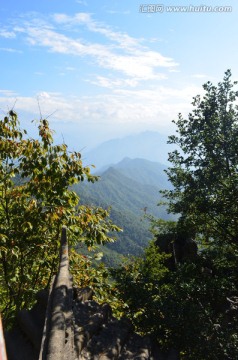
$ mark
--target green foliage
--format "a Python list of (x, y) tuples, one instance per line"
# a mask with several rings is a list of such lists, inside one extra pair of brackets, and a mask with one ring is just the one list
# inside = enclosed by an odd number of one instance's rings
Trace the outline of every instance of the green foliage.
[(169, 211), (181, 215), (181, 220), (190, 230), (203, 235), (206, 240), (213, 239), (217, 241), (227, 241), (237, 243), (238, 225), (238, 150), (238, 109), (237, 104), (238, 92), (234, 88), (237, 83), (232, 83), (230, 69), (225, 74), (223, 81), (216, 86), (209, 82), (204, 85), (205, 94), (203, 98), (197, 96), (193, 98), (194, 111), (185, 120), (180, 113), (177, 121), (174, 121), (177, 126), (177, 136), (170, 136), (169, 143), (179, 145), (180, 151), (176, 150), (169, 154), (169, 160), (173, 165), (167, 172), (170, 181), (175, 189), (163, 192), (169, 203)]
[(118, 291), (107, 267), (100, 261), (104, 253), (97, 252), (91, 253), (90, 252), (86, 255), (79, 254), (75, 249), (71, 249), (71, 273), (74, 279), (74, 286), (79, 287), (77, 288), (89, 287), (93, 290), (94, 300), (101, 304), (106, 302), (112, 307), (113, 315), (119, 318), (124, 314), (125, 305), (120, 298)]
[(72, 246), (80, 240), (89, 246), (95, 243), (102, 244), (114, 240), (109, 237), (109, 233), (118, 229), (108, 218), (109, 213), (101, 208), (79, 205), (79, 196), (68, 188), (72, 185), (86, 179), (91, 182), (97, 181), (97, 177), (91, 175), (89, 167), (83, 167), (80, 152), (68, 152), (66, 144), (54, 145), (52, 134), (47, 120), (41, 120), (38, 127), (39, 131), (39, 139), (28, 139), (26, 130), (21, 130), (17, 115), (14, 111), (10, 111), (8, 115), (0, 123), (0, 271), (0, 283), (1, 311), (5, 320), (10, 319), (15, 312), (24, 306), (31, 307), (35, 293), (49, 284), (52, 275), (56, 268), (58, 260), (58, 250), (62, 225), (67, 225), (69, 232), (69, 238)]
[[(237, 292), (237, 278), (235, 265), (236, 257), (231, 248), (222, 254), (215, 249), (207, 251), (194, 263), (188, 262), (179, 265), (176, 271), (169, 271), (165, 265), (168, 255), (159, 253), (158, 247), (151, 243), (143, 258), (134, 260), (113, 272), (124, 308), (120, 311), (130, 318), (139, 333), (146, 335), (150, 334), (158, 343), (160, 347), (166, 351), (172, 348), (178, 349), (182, 359), (201, 360), (227, 359), (231, 360), (236, 358), (238, 342), (237, 332), (238, 328), (237, 313), (228, 301)], [(212, 269), (206, 267), (207, 263), (213, 261)], [(228, 263), (227, 256), (228, 252), (230, 259)]]
[[(121, 297), (128, 306), (127, 312), (138, 330), (144, 334), (151, 334), (163, 349), (174, 348), (178, 350), (182, 359), (201, 360), (232, 360), (237, 358), (238, 338), (238, 280), (237, 276), (238, 258), (238, 205), (238, 111), (237, 102), (238, 92), (233, 89), (236, 84), (231, 82), (231, 73), (228, 69), (223, 80), (217, 87), (208, 82), (204, 86), (205, 94), (203, 98), (196, 96), (193, 102), (195, 109), (185, 120), (180, 113), (177, 122), (177, 136), (170, 136), (169, 143), (177, 145), (180, 150), (176, 150), (169, 154), (169, 159), (172, 164), (167, 173), (173, 189), (162, 192), (168, 203), (169, 211), (179, 216), (177, 223), (151, 218), (152, 224), (151, 230), (154, 235), (164, 235), (164, 239), (170, 241), (170, 235), (176, 246), (183, 246), (188, 238), (196, 240), (199, 250), (197, 256), (180, 260), (175, 269), (166, 269), (167, 261), (155, 246), (150, 245), (143, 259), (136, 260), (132, 263), (114, 271)], [(171, 257), (176, 247), (171, 247)]]
[(126, 313), (125, 314), (131, 319), (135, 326), (137, 331), (143, 334), (153, 334), (153, 328), (157, 322), (157, 320), (159, 315), (158, 308), (153, 308), (153, 302), (156, 298), (158, 289), (163, 283), (168, 271), (164, 263), (168, 256), (164, 254), (159, 253), (158, 249), (152, 241), (142, 257), (129, 260), (122, 266), (120, 268), (111, 270), (112, 274), (116, 281), (117, 287), (124, 305)]
[(150, 215), (147, 216), (150, 221), (150, 226), (151, 224), (150, 230), (152, 234), (156, 235), (161, 234), (159, 235), (176, 234), (177, 230), (177, 222), (173, 220), (169, 220), (157, 219), (154, 217)]

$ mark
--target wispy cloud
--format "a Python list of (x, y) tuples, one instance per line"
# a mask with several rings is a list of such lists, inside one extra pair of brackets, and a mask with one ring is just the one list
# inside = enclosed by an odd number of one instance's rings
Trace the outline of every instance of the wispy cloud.
[(74, 71), (77, 69), (75, 67), (67, 66), (65, 69), (65, 70), (70, 71)]
[(0, 51), (2, 51), (12, 53), (22, 53), (22, 51), (17, 49), (11, 48), (0, 47)]
[[(138, 86), (140, 82), (141, 78), (134, 77), (120, 78), (107, 77), (98, 75), (95, 75), (92, 80), (88, 79), (86, 81), (94, 85), (110, 89), (114, 89), (121, 88), (130, 87), (134, 88)], [(157, 74), (157, 79), (167, 79), (166, 75), (162, 74)]]
[(16, 92), (12, 90), (0, 89), (0, 96), (3, 97), (8, 97), (17, 96), (17, 93)]
[(138, 40), (132, 37), (125, 33), (118, 31), (114, 31), (108, 26), (104, 24), (93, 19), (91, 14), (87, 13), (78, 13), (73, 16), (69, 16), (65, 14), (56, 14), (52, 17), (56, 23), (63, 24), (69, 26), (82, 25), (86, 26), (89, 31), (102, 34), (102, 35), (116, 43), (119, 43), (121, 47), (130, 50), (132, 48), (140, 46)]
[[(48, 49), (48, 51), (68, 55), (78, 56), (82, 58), (91, 58), (96, 65), (100, 68), (108, 69), (115, 72), (114, 76), (125, 76), (134, 79), (134, 83), (143, 80), (161, 80), (162, 77), (160, 69), (168, 70), (176, 68), (178, 64), (172, 58), (164, 56), (157, 51), (152, 50), (142, 44), (142, 39), (137, 39), (119, 31), (115, 31), (108, 26), (94, 20), (91, 14), (87, 13), (78, 13), (73, 16), (69, 16), (65, 14), (56, 14), (51, 16), (47, 21), (35, 18), (30, 20), (23, 21), (21, 25), (15, 26), (14, 30), (16, 34), (18, 33), (25, 37), (31, 46), (39, 46)], [(75, 37), (76, 31), (80, 26), (86, 28), (88, 34), (93, 32), (103, 36), (105, 39), (97, 42), (88, 41), (85, 39)], [(62, 26), (68, 28), (67, 32), (62, 31)], [(128, 82), (129, 87), (131, 82)]]
[(1, 31), (0, 29), (0, 37), (7, 38), (15, 38), (16, 36), (14, 32), (2, 29)]
[[(200, 87), (190, 86), (175, 89), (168, 87), (158, 86), (149, 90), (141, 89), (129, 90), (118, 89), (108, 93), (89, 96), (65, 96), (65, 94), (43, 91), (35, 95), (35, 97), (28, 97), (18, 96), (16, 106), (17, 110), (22, 110), (29, 113), (35, 114), (38, 110), (37, 101), (39, 101), (43, 117), (53, 113), (52, 122), (68, 122), (80, 125), (81, 123), (100, 124), (103, 126), (108, 126), (124, 124), (124, 125), (137, 127), (138, 124), (153, 125), (159, 128), (166, 128), (173, 118), (176, 118), (178, 113), (181, 112), (186, 116), (191, 109), (191, 94), (195, 95), (200, 92)], [(0, 92), (0, 106), (12, 106), (16, 98), (12, 93), (2, 89)]]
[(87, 6), (88, 5), (86, 1), (84, 0), (76, 0), (75, 2), (81, 5)]
[[(196, 95), (197, 91), (192, 86), (174, 88), (162, 85), (172, 71), (178, 71), (178, 65), (174, 59), (166, 56), (150, 47), (150, 42), (145, 46), (145, 39), (131, 37), (126, 33), (114, 29), (100, 22), (94, 20), (93, 16), (88, 13), (79, 13), (72, 16), (61, 14), (52, 15), (47, 18), (39, 17), (35, 14), (18, 19), (13, 29), (15, 35), (28, 44), (29, 50), (36, 48), (66, 56), (67, 61), (64, 66), (57, 66), (63, 76), (77, 70), (76, 62), (69, 63), (72, 55), (92, 64), (90, 74), (85, 74), (84, 81), (94, 85), (93, 95), (87, 96), (69, 95), (61, 93), (55, 93), (48, 91), (42, 91), (32, 96), (18, 96), (16, 107), (20, 110), (30, 114), (38, 114), (37, 98), (40, 103), (42, 114), (46, 116), (53, 113), (52, 120), (59, 124), (71, 122), (77, 125), (85, 124), (102, 125), (108, 128), (112, 125), (118, 126), (122, 124), (137, 128), (141, 124), (152, 124), (157, 127), (166, 127), (179, 111), (185, 111), (189, 108), (191, 101), (191, 94)], [(12, 106), (15, 100), (15, 94), (0, 93), (0, 106)], [(100, 91), (95, 91), (95, 85), (101, 87)], [(34, 71), (38, 76), (43, 73)], [(143, 88), (146, 81), (147, 88)]]
[(178, 73), (181, 71), (177, 69), (169, 69), (169, 72), (172, 73)]
[(123, 87), (127, 86), (131, 87), (135, 87), (137, 86), (139, 81), (135, 78), (127, 78), (123, 79), (115, 78), (111, 78), (103, 76), (95, 75), (97, 76), (94, 76), (93, 80), (89, 80), (89, 79), (86, 81), (94, 85), (110, 89), (113, 89), (117, 87)]
[(129, 15), (131, 12), (129, 10), (121, 11), (109, 9), (105, 11), (110, 14), (116, 15), (120, 14), (118, 15)]
[(208, 78), (208, 76), (204, 74), (193, 74), (192, 77), (193, 78), (201, 79), (206, 78)]
[(96, 75), (96, 77), (92, 80), (86, 80), (89, 82), (94, 85), (99, 86), (110, 89), (113, 89), (117, 87), (126, 87), (124, 86), (136, 87), (138, 84), (138, 80), (134, 78), (134, 79), (126, 78), (128, 79), (111, 78), (103, 76)]

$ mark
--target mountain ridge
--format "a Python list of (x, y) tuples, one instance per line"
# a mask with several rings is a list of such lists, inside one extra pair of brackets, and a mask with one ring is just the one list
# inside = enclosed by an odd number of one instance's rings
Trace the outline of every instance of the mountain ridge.
[(116, 164), (111, 166), (120, 171), (126, 171), (126, 176), (139, 182), (144, 184), (153, 185), (161, 189), (166, 189), (172, 187), (168, 181), (167, 175), (165, 172), (167, 166), (161, 163), (144, 159), (142, 158), (137, 158), (133, 159), (126, 157)]
[(133, 135), (129, 135), (125, 137), (112, 139), (104, 142), (82, 155), (86, 163), (95, 165), (97, 170), (99, 170), (105, 166), (108, 166), (108, 164), (116, 164), (126, 157), (135, 158), (141, 158), (152, 161), (159, 162), (166, 165), (168, 164), (167, 158), (168, 156), (168, 152), (172, 150), (169, 144), (167, 144), (168, 136), (161, 134), (157, 132), (150, 131), (146, 131), (138, 134)]
[[(118, 239), (115, 243), (106, 245), (108, 250), (113, 250), (111, 257), (115, 257), (115, 252), (125, 256), (142, 254), (144, 248), (152, 237), (149, 231), (149, 220), (144, 216), (148, 213), (158, 218), (168, 219), (171, 218), (167, 213), (165, 208), (157, 206), (161, 196), (159, 192), (160, 187), (150, 184), (152, 177), (146, 178), (146, 175), (151, 166), (156, 176), (159, 180), (160, 176), (165, 176), (161, 164), (154, 163), (144, 159), (132, 159), (126, 158), (124, 161), (109, 167), (100, 175), (100, 180), (94, 184), (90, 183), (81, 183), (74, 185), (74, 189), (80, 196), (82, 204), (100, 206), (104, 208), (111, 207), (111, 218), (114, 223), (123, 228), (123, 232), (117, 235)], [(113, 261), (107, 251), (107, 257), (109, 264), (113, 263)], [(157, 164), (158, 166), (157, 173), (155, 172)]]

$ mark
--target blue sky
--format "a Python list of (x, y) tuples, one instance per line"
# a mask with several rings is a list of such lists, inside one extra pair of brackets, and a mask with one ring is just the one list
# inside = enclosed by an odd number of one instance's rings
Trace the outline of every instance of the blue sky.
[[(0, 0), (0, 54), (1, 58), (0, 83), (0, 111), (2, 117), (14, 104), (24, 127), (32, 129), (31, 120), (41, 117), (48, 117), (58, 139), (62, 138), (76, 150), (88, 149), (105, 140), (143, 131), (150, 130), (171, 134), (174, 130), (171, 120), (176, 118), (180, 111), (186, 116), (191, 107), (192, 97), (202, 92), (202, 84), (209, 80), (215, 83), (221, 80), (226, 69), (231, 68), (234, 79), (238, 79), (238, 50), (236, 44), (238, 32), (238, 6), (235, 0), (214, 0), (209, 2), (168, 0), (152, 4), (163, 5), (163, 12), (150, 12), (149, 2), (132, 1), (52, 0), (33, 1), (29, 0)], [(187, 6), (188, 11), (179, 11), (172, 6)], [(203, 6), (211, 6), (213, 11), (203, 11)], [(225, 6), (230, 6), (230, 11), (225, 11)], [(28, 130), (33, 134), (35, 130)]]

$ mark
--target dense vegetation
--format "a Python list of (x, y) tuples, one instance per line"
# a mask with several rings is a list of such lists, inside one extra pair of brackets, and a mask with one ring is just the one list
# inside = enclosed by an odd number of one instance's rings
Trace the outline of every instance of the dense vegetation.
[[(92, 247), (96, 244), (104, 244), (111, 240), (110, 233), (118, 229), (111, 219), (120, 219), (126, 230), (134, 218), (129, 216), (130, 210), (124, 213), (127, 203), (133, 203), (139, 214), (143, 206), (138, 197), (132, 198), (132, 187), (140, 194), (143, 188), (131, 176), (137, 172), (128, 170), (133, 185), (115, 169), (105, 172), (105, 192), (97, 183), (95, 190), (99, 196), (97, 205), (91, 188), (83, 187), (84, 205), (80, 201), (80, 184), (74, 187), (78, 194), (71, 187), (84, 180), (96, 181), (97, 177), (91, 175), (89, 168), (83, 167), (80, 154), (69, 152), (66, 145), (54, 145), (48, 122), (44, 120), (39, 121), (39, 139), (29, 139), (25, 130), (21, 131), (16, 113), (12, 111), (0, 122), (0, 216), (1, 223), (0, 240), (0, 283), (1, 311), (6, 321), (12, 318), (17, 310), (25, 306), (30, 307), (36, 292), (49, 284), (51, 277), (57, 266), (58, 247), (61, 227), (67, 225), (72, 248), (71, 253), (71, 269), (77, 286), (92, 286), (103, 301), (109, 301), (118, 317), (123, 314), (130, 318), (138, 332), (150, 335), (164, 351), (174, 348), (182, 360), (233, 360), (238, 358), (238, 279), (237, 274), (238, 256), (238, 113), (236, 83), (231, 82), (231, 72), (227, 71), (222, 82), (215, 86), (209, 82), (204, 85), (205, 96), (193, 98), (194, 110), (185, 119), (180, 113), (177, 122), (177, 134), (169, 137), (169, 143), (177, 147), (169, 156), (171, 165), (166, 171), (172, 187), (161, 191), (169, 211), (177, 217), (177, 221), (162, 220), (156, 216), (148, 216), (154, 238), (141, 257), (126, 260), (120, 268), (110, 270), (116, 282), (114, 286), (105, 265), (91, 266), (101, 254), (93, 256), (79, 254), (74, 248)], [(108, 211), (102, 209), (106, 195), (112, 198), (112, 218), (108, 218)], [(115, 184), (116, 180), (129, 191), (126, 196), (119, 194)], [(128, 231), (128, 242), (122, 254), (134, 245)], [(141, 246), (146, 244), (141, 233)], [(118, 196), (123, 199), (117, 208)], [(138, 237), (137, 223), (133, 230)], [(141, 171), (136, 176), (141, 177)], [(159, 195), (155, 192), (152, 197)]]
[[(40, 120), (39, 125), (39, 139), (32, 139), (27, 136), (26, 130), (21, 130), (17, 115), (13, 110), (0, 121), (0, 266), (0, 284), (1, 312), (7, 324), (14, 316), (15, 312), (22, 308), (31, 306), (36, 292), (49, 285), (52, 275), (56, 271), (58, 263), (58, 250), (62, 225), (67, 225), (71, 245), (81, 242), (89, 246), (96, 244), (102, 244), (114, 240), (108, 235), (119, 228), (114, 226), (108, 216), (108, 212), (99, 207), (91, 207), (84, 205), (79, 205), (79, 196), (68, 188), (77, 182), (86, 180), (93, 182), (98, 178), (91, 175), (89, 167), (83, 167), (80, 153), (68, 151), (66, 144), (54, 145), (51, 131), (47, 120)], [(72, 250), (71, 268), (77, 267), (81, 257)]]
[(238, 91), (234, 90), (236, 83), (231, 82), (231, 72), (227, 71), (222, 82), (215, 86), (209, 82), (204, 85), (205, 94), (203, 98), (196, 96), (193, 100), (194, 109), (185, 120), (180, 113), (177, 122), (177, 135), (169, 137), (169, 142), (180, 147), (168, 155), (172, 166), (166, 171), (174, 189), (162, 192), (170, 210), (169, 211), (179, 216), (177, 223), (152, 220), (152, 227), (156, 239), (148, 248), (142, 258), (127, 264), (114, 272), (122, 298), (128, 307), (127, 313), (134, 323), (138, 331), (148, 334), (155, 338), (164, 349), (175, 348), (183, 359), (203, 360), (226, 359), (233, 360), (238, 357), (238, 279), (237, 275), (238, 261), (238, 111), (237, 105)]

